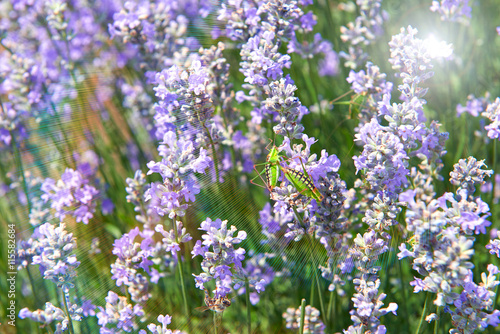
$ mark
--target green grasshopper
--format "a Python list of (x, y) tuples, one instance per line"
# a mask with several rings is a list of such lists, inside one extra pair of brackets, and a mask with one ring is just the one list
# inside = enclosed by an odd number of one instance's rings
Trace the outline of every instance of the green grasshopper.
[[(249, 182), (257, 185), (254, 181), (257, 177), (263, 178), (261, 176), (265, 171), (266, 181), (262, 180), (265, 184), (267, 189), (271, 192), (278, 183), (280, 174), (279, 171), (281, 170), (290, 183), (296, 188), (298, 192), (306, 196), (314, 199), (318, 201), (322, 201), (324, 197), (314, 185), (303, 165), (302, 166), (305, 173), (300, 172), (300, 171), (282, 166), (280, 162), (283, 162), (284, 157), (279, 154), (277, 147), (274, 145), (270, 150), (265, 163), (257, 164), (253, 166), (258, 175)], [(259, 173), (255, 166), (261, 166), (265, 164), (265, 169)]]

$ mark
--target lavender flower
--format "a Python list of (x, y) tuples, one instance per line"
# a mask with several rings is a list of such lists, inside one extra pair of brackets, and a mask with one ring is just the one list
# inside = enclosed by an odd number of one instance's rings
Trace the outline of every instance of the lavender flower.
[(212, 160), (206, 154), (206, 150), (200, 148), (198, 157), (194, 158), (195, 147), (194, 143), (187, 139), (178, 139), (173, 131), (168, 131), (164, 136), (163, 141), (158, 149), (160, 154), (163, 158), (161, 162), (156, 162), (152, 161), (147, 164), (150, 170), (147, 174), (158, 173), (163, 177), (163, 184), (152, 183), (150, 188), (146, 190), (145, 199), (153, 202), (150, 204), (156, 211), (158, 215), (162, 216), (166, 214), (172, 219), (176, 216), (184, 216), (186, 210), (189, 202), (194, 202), (195, 195), (199, 193), (199, 188), (194, 172), (200, 173), (204, 173)]
[(96, 188), (88, 184), (88, 180), (83, 176), (81, 172), (69, 168), (61, 175), (61, 179), (57, 181), (53, 179), (47, 178), (42, 185), (41, 189), (44, 193), (41, 197), (46, 203), (50, 201), (50, 207), (56, 210), (55, 216), (62, 221), (66, 214), (70, 213), (75, 217), (77, 222), (82, 222), (86, 225), (92, 217), (95, 210), (95, 202), (94, 200), (99, 193)]
[(440, 158), (444, 153), (444, 143), (448, 136), (438, 132), (439, 125), (433, 121), (429, 127), (425, 127), (425, 118), (423, 112), (423, 105), (426, 101), (420, 98), (425, 95), (426, 89), (419, 87), (420, 83), (433, 75), (431, 60), (441, 55), (430, 54), (426, 45), (430, 42), (415, 38), (416, 30), (409, 26), (407, 31), (402, 27), (401, 33), (393, 37), (390, 43), (391, 55), (390, 61), (394, 69), (400, 70), (404, 83), (397, 88), (403, 93), (404, 103), (390, 105), (390, 95), (385, 95), (378, 105), (379, 116), (383, 116), (388, 123), (388, 127), (383, 127), (375, 117), (359, 129), (360, 134), (356, 134), (356, 140), (364, 144), (364, 151), (360, 157), (355, 157), (355, 165), (359, 171), (363, 169), (372, 188), (376, 190), (386, 187), (390, 192), (398, 192), (407, 185), (406, 177), (409, 173), (407, 166), (409, 157), (414, 155), (431, 162), (439, 169), (441, 164)]
[(251, 85), (262, 86), (268, 85), (271, 80), (280, 80), (283, 76), (283, 69), (291, 66), (290, 55), (283, 55), (278, 52), (278, 45), (275, 44), (275, 33), (271, 31), (267, 31), (262, 34), (250, 38), (247, 43), (243, 45), (241, 52), (242, 59), (240, 71), (245, 75), (245, 81)]
[(399, 306), (395, 303), (390, 303), (387, 308), (382, 308), (386, 295), (382, 293), (381, 294), (377, 293), (380, 286), (380, 280), (378, 279), (374, 282), (366, 281), (362, 279), (354, 279), (354, 281), (356, 292), (351, 300), (353, 300), (355, 309), (350, 311), (351, 317), (354, 323), (354, 324), (344, 331), (345, 334), (352, 334), (359, 333), (359, 331), (369, 331), (375, 333), (385, 333), (386, 329), (384, 325), (380, 325), (380, 317), (390, 312), (396, 315), (396, 311)]
[(490, 239), (489, 243), (484, 247), (487, 249), (488, 249), (490, 254), (494, 254), (498, 257), (500, 258), (500, 231), (497, 231), (496, 234), (497, 238), (493, 239), (494, 238)]
[(487, 118), (492, 122), (488, 125), (484, 127), (488, 132), (487, 134), (489, 138), (494, 139), (500, 139), (500, 98), (497, 97), (494, 102), (488, 105), (485, 111), (481, 113), (482, 116)]
[(166, 248), (164, 249), (168, 252), (171, 252), (173, 256), (176, 256), (176, 252), (180, 251), (179, 243), (185, 243), (191, 240), (193, 238), (186, 232), (186, 228), (183, 227), (182, 222), (176, 220), (176, 229), (177, 233), (173, 232), (175, 230), (165, 231), (162, 225), (156, 225), (156, 231), (162, 234), (164, 238), (163, 239), (163, 244)]
[[(188, 121), (197, 131), (205, 131), (206, 128), (211, 126), (210, 122), (214, 109), (209, 95), (207, 89), (211, 78), (209, 73), (199, 60), (195, 60), (188, 69), (184, 70), (175, 65), (167, 69), (157, 73), (155, 77), (156, 87), (154, 88), (156, 96), (159, 100), (156, 110), (155, 119), (157, 126), (157, 130), (156, 135), (158, 139), (163, 139), (165, 133), (176, 128), (182, 128)], [(206, 144), (205, 140), (201, 138), (201, 144)]]
[(135, 305), (129, 304), (126, 297), (120, 296), (110, 290), (106, 298), (105, 297), (106, 304), (105, 308), (100, 306), (98, 307), (100, 311), (97, 313), (98, 323), (101, 326), (100, 331), (101, 334), (108, 334), (126, 332), (131, 332), (137, 330), (138, 326), (137, 324), (138, 320), (144, 316), (144, 312), (141, 306), (137, 304)]
[[(157, 319), (158, 321), (161, 325), (157, 325), (154, 323), (150, 323), (147, 327), (151, 333), (156, 334), (185, 334), (185, 332), (179, 330), (175, 330), (167, 329), (167, 326), (171, 323), (171, 319), (172, 317), (168, 315), (162, 316), (164, 315), (159, 315)], [(140, 329), (139, 334), (146, 334), (146, 330), (141, 330)]]
[(432, 1), (432, 6), (431, 4), (430, 10), (434, 12), (438, 12), (441, 16), (441, 20), (454, 22), (455, 21), (468, 26), (471, 16), (472, 9), (469, 5), (469, 0), (442, 0), (440, 1)]
[[(266, 286), (272, 283), (273, 280), (277, 273), (273, 269), (266, 261), (268, 259), (273, 257), (273, 255), (260, 253), (255, 254), (253, 250), (248, 253), (249, 259), (245, 263), (243, 270), (244, 277), (248, 280), (250, 288), (256, 291), (249, 292), (249, 297), (251, 305), (255, 305), (260, 301), (259, 293), (264, 291)], [(244, 285), (238, 290), (238, 294), (244, 294), (246, 289)]]
[(13, 136), (15, 136), (15, 142), (20, 142), (27, 138), (27, 133), (25, 124), (27, 114), (24, 110), (17, 111), (13, 108), (12, 104), (7, 102), (7, 103), (0, 104), (1, 111), (0, 116), (0, 142), (6, 146), (10, 146), (12, 142)]
[(271, 249), (276, 250), (286, 247), (286, 246), (290, 240), (287, 240), (287, 238), (283, 238), (283, 235), (286, 231), (287, 223), (291, 222), (294, 216), (293, 213), (287, 210), (281, 214), (280, 210), (279, 201), (273, 210), (274, 216), (271, 212), (271, 207), (270, 203), (266, 203), (264, 207), (259, 213), (259, 223), (262, 227), (262, 234), (266, 237), (261, 243), (270, 244)]
[(368, 55), (363, 49), (363, 45), (369, 45), (379, 36), (383, 34), (383, 25), (384, 21), (388, 20), (388, 16), (387, 12), (381, 9), (381, 1), (377, 0), (357, 0), (356, 4), (358, 7), (360, 15), (356, 18), (354, 22), (348, 22), (347, 27), (342, 26), (340, 30), (341, 34), (341, 38), (343, 42), (348, 43), (348, 52), (340, 52), (340, 57), (346, 59), (345, 66), (354, 69), (366, 62)]
[(492, 175), (494, 170), (484, 170), (480, 168), (484, 166), (487, 167), (484, 163), (484, 160), (477, 161), (474, 157), (468, 157), (467, 161), (464, 159), (460, 159), (458, 163), (454, 165), (454, 170), (450, 174), (450, 183), (454, 185), (460, 187), (457, 189), (463, 189), (467, 190), (467, 194), (472, 197), (476, 189), (477, 185), (481, 185), (484, 184), (484, 178)]
[(161, 1), (154, 3), (147, 1), (127, 1), (120, 12), (113, 15), (113, 23), (108, 25), (111, 38), (120, 37), (124, 43), (131, 43), (137, 46), (142, 67), (149, 71), (148, 76), (159, 70), (164, 66), (171, 66), (175, 61), (175, 53), (183, 48), (194, 50), (200, 47), (198, 41), (192, 37), (187, 37), (188, 26), (197, 16), (206, 17), (210, 10), (211, 3), (171, 3), (167, 1)]
[[(227, 224), (228, 220), (222, 221), (219, 218), (214, 221), (208, 218), (201, 223), (199, 230), (207, 232), (202, 235), (203, 242), (199, 239), (192, 250), (193, 258), (199, 254), (204, 258), (201, 265), (203, 272), (198, 275), (193, 274), (196, 282), (196, 287), (203, 290), (204, 284), (214, 279), (216, 282), (215, 298), (225, 297), (230, 291), (232, 285), (238, 281), (233, 282), (231, 267), (233, 265), (233, 271), (238, 273), (242, 271), (242, 262), (244, 258), (245, 250), (242, 248), (235, 249), (235, 245), (246, 239), (247, 234), (243, 231), (239, 231), (236, 237), (233, 236), (237, 229), (233, 225), (228, 231)], [(239, 284), (236, 288), (242, 285), (240, 281)]]
[(45, 279), (52, 280), (57, 286), (62, 288), (64, 292), (68, 292), (70, 288), (74, 287), (73, 283), (73, 279), (76, 275), (75, 269), (79, 266), (80, 262), (76, 260), (76, 255), (71, 254), (76, 248), (76, 242), (71, 233), (67, 233), (65, 229), (65, 224), (61, 223), (58, 227), (47, 223), (38, 228), (38, 231), (36, 243), (37, 255), (33, 256), (32, 260), (32, 264), (40, 266), (40, 271)]
[[(66, 331), (69, 325), (69, 321), (65, 313), (62, 309), (58, 308), (49, 302), (45, 302), (45, 309), (42, 310), (40, 309), (32, 312), (27, 308), (20, 309), (19, 316), (22, 320), (28, 318), (36, 322), (38, 322), (44, 325), (50, 325), (54, 322), (56, 322), (54, 334), (60, 334)], [(81, 321), (82, 317), (82, 308), (77, 308), (75, 304), (70, 304), (69, 310), (70, 314), (72, 320)]]
[(361, 70), (356, 73), (355, 71), (351, 70), (346, 81), (352, 84), (351, 88), (353, 89), (356, 94), (360, 94), (372, 96), (377, 100), (381, 100), (381, 97), (385, 94), (389, 94), (392, 90), (392, 82), (386, 82), (386, 73), (381, 73), (379, 67), (368, 61), (366, 64), (367, 71)]
[(467, 101), (465, 106), (458, 104), (456, 108), (457, 114), (458, 118), (462, 113), (466, 112), (475, 117), (479, 116), (479, 114), (486, 110), (487, 107), (490, 102), (490, 93), (486, 92), (484, 97), (475, 98), (475, 96), (471, 94), (467, 96)]
[(474, 252), (474, 238), (469, 236), (473, 234), (486, 233), (486, 229), (491, 223), (485, 220), (489, 215), (487, 205), (478, 198), (474, 202), (472, 197), (467, 197), (467, 190), (462, 189), (457, 192), (458, 202), (450, 192), (437, 199), (428, 200), (425, 202), (415, 196), (415, 191), (409, 190), (402, 194), (400, 198), (408, 203), (406, 215), (408, 229), (415, 232), (410, 250), (404, 244), (400, 246), (401, 253), (397, 256), (401, 258), (409, 256), (414, 258), (413, 266), (424, 278), (417, 278), (409, 284), (414, 285), (415, 292), (426, 291), (438, 294), (433, 304), (444, 306), (453, 304), (457, 306), (459, 295), (454, 291), (466, 281), (470, 281), (470, 270), (473, 266), (471, 259)]
[(145, 202), (145, 194), (147, 194), (150, 187), (146, 182), (145, 174), (143, 174), (141, 170), (137, 170), (134, 175), (134, 178), (126, 178), (127, 187), (125, 189), (128, 194), (126, 197), (126, 200), (134, 205), (134, 211), (138, 213), (135, 217), (137, 221), (142, 222), (140, 223), (144, 224), (145, 229), (154, 230), (155, 226), (159, 223), (160, 217), (152, 205), (147, 205)]
[[(140, 232), (138, 226), (128, 233), (123, 235), (120, 239), (115, 240), (114, 245), (113, 252), (117, 257), (116, 261), (111, 266), (112, 279), (116, 280), (116, 285), (120, 287), (123, 283), (127, 287), (133, 301), (138, 303), (147, 301), (151, 296), (149, 292), (149, 283), (147, 278), (141, 272), (151, 273), (150, 267), (154, 264), (150, 257), (150, 247), (151, 242), (146, 242), (148, 235)], [(139, 243), (133, 241), (140, 233), (146, 239)]]
[(354, 158), (354, 163), (358, 172), (364, 170), (366, 179), (374, 190), (386, 189), (393, 192), (407, 185), (407, 181), (406, 177), (409, 173), (407, 167), (409, 158), (399, 137), (390, 132), (384, 131), (385, 127), (381, 126), (374, 117), (370, 123), (366, 123), (360, 130), (360, 133), (355, 135), (357, 141), (364, 143), (364, 149), (361, 156)]
[(435, 40), (430, 39), (422, 40), (415, 37), (418, 31), (409, 25), (407, 29), (401, 27), (401, 33), (393, 36), (389, 43), (391, 55), (389, 61), (392, 65), (392, 68), (401, 71), (400, 75), (403, 80), (403, 84), (398, 86), (398, 89), (406, 96), (408, 100), (414, 97), (422, 98), (426, 93), (428, 89), (419, 88), (419, 84), (433, 76), (432, 67), (432, 59), (439, 58), (449, 58), (452, 53), (451, 45), (448, 45), (444, 42), (439, 43), (437, 48)]
[[(325, 333), (326, 327), (320, 318), (320, 311), (313, 307), (308, 304), (305, 308), (304, 329), (304, 333), (315, 334), (321, 334)], [(283, 313), (282, 317), (286, 320), (286, 328), (297, 330), (299, 329), (301, 316), (301, 307), (296, 309), (292, 308), (287, 308), (287, 311)]]
[[(478, 285), (473, 282), (473, 276), (471, 270), (461, 285), (463, 290), (457, 299), (453, 303), (454, 307), (445, 307), (445, 311), (451, 315), (452, 323), (455, 328), (451, 329), (450, 333), (455, 334), (468, 332), (472, 333), (476, 331), (483, 331), (490, 326), (497, 327), (500, 323), (500, 311), (493, 308), (495, 297), (495, 288), (500, 282), (495, 278), (499, 272), (498, 268), (491, 264), (488, 267), (488, 276), (485, 272), (481, 274), (482, 283)], [(484, 311), (492, 311), (491, 315)]]
[(301, 138), (304, 127), (299, 122), (304, 114), (308, 113), (307, 108), (303, 106), (298, 98), (294, 96), (294, 93), (297, 88), (294, 84), (287, 83), (285, 79), (280, 79), (279, 82), (274, 81), (269, 86), (268, 98), (264, 102), (265, 106), (268, 111), (277, 113), (278, 115), (277, 119), (278, 125), (273, 127), (274, 132), (279, 135), (285, 136), (289, 138)]

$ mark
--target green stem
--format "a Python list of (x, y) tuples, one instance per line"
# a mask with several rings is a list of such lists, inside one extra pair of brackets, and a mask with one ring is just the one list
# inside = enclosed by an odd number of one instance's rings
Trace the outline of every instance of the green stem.
[[(326, 324), (328, 324), (328, 321), (326, 321), (327, 317), (327, 315), (323, 299), (319, 278), (317, 274), (317, 270), (318, 266), (315, 260), (314, 255), (314, 247), (315, 249), (314, 241), (312, 236), (310, 236), (309, 240), (310, 248), (309, 246), (310, 251), (311, 261), (313, 264), (314, 275), (317, 287), (319, 299), (320, 301), (321, 314), (323, 315), (323, 319)], [(311, 301), (311, 305), (312, 307), (312, 303)]]
[[(183, 263), (182, 262), (181, 256), (177, 253), (176, 253), (179, 272), (180, 278), (182, 295), (183, 299), (184, 307), (184, 311), (187, 318), (188, 324), (191, 324), (190, 319), (190, 311), (188, 305), (186, 290), (184, 279)], [(171, 220), (173, 221), (174, 231), (177, 244), (178, 242), (179, 244), (177, 226), (176, 224), (175, 217)]]
[(494, 140), (493, 143), (493, 170), (496, 171), (496, 167), (497, 159), (496, 161), (497, 149), (496, 151), (497, 145), (497, 140)]
[(216, 174), (216, 184), (219, 184), (219, 173), (218, 164), (217, 153), (215, 149), (215, 145), (211, 136), (209, 130), (203, 122), (202, 125), (205, 130), (210, 141), (210, 143), (212, 150), (212, 156), (214, 164), (214, 166)]
[(431, 293), (429, 292), (427, 292), (423, 312), (422, 310), (422, 315), (420, 319), (419, 324), (417, 329), (416, 334), (420, 334), (423, 330), (423, 328), (422, 328), (429, 306), (428, 306), (430, 299)]
[(304, 332), (305, 314), (306, 300), (304, 299), (302, 299), (301, 304), (301, 314), (299, 326), (299, 334), (303, 334)]
[(248, 334), (251, 334), (251, 307), (249, 295), (249, 285), (248, 278), (245, 278), (245, 293), (246, 297), (247, 315), (247, 330)]
[(219, 332), (217, 322), (217, 312), (213, 312), (213, 318), (214, 330), (215, 334), (219, 334)]
[(496, 306), (498, 297), (498, 293), (500, 285), (497, 285), (495, 289), (495, 296), (493, 300), (493, 309), (496, 309)]
[(190, 313), (187, 300), (185, 284), (184, 280), (183, 269), (182, 260), (178, 253), (177, 252), (177, 256), (179, 272), (180, 277), (182, 294), (184, 306), (184, 310), (187, 317), (188, 324), (191, 324), (190, 319)]
[(32, 205), (29, 194), (28, 189), (28, 188), (25, 176), (24, 167), (21, 155), (19, 149), (19, 148), (15, 139), (15, 135), (11, 132), (10, 134), (12, 139), (12, 144), (15, 157), (19, 170), (20, 175), (21, 174), (23, 190), (24, 190), (27, 199), (28, 209), (28, 218), (32, 210)]
[(335, 294), (335, 290), (332, 290), (330, 293), (328, 308), (326, 316), (326, 319), (331, 329), (332, 325), (332, 323), (331, 321), (333, 317), (332, 316), (333, 302), (335, 297), (334, 292)]
[(434, 334), (438, 334), (439, 325), (439, 321), (441, 309), (439, 306), (436, 309), (436, 318), (434, 322), (435, 322), (434, 325)]
[[(407, 298), (405, 286), (404, 282), (404, 278), (401, 261), (398, 261), (399, 266), (399, 272), (402, 289), (403, 295), (403, 300), (405, 301), (409, 300)], [(404, 309), (403, 307), (404, 317), (405, 321), (408, 327), (406, 328), (409, 328), (408, 303), (404, 302)]]
[[(310, 302), (309, 302), (311, 306), (314, 306), (314, 299), (315, 285), (314, 278), (315, 274), (315, 270), (313, 269), (313, 275), (312, 279), (313, 281), (311, 285), (310, 298)], [(313, 264), (313, 268), (314, 268), (314, 262)]]
[(29, 280), (31, 285), (34, 299), (34, 304), (35, 308), (39, 308), (38, 305), (39, 299), (38, 299), (35, 287), (33, 278), (31, 273), (29, 269), (29, 266), (26, 267), (26, 268), (28, 275)]
[(65, 309), (67, 317), (68, 317), (69, 324), (68, 329), (69, 327), (69, 332), (72, 334), (74, 334), (74, 331), (71, 316), (69, 312), (69, 309), (67, 303), (67, 293), (60, 291), (63, 293), (62, 299), (63, 297), (64, 305)]
[(328, 321), (326, 321), (327, 319), (327, 313), (325, 312), (325, 308), (320, 283), (319, 278), (317, 274), (317, 268), (315, 264), (315, 271), (316, 283), (318, 288), (318, 292), (320, 303), (321, 312), (323, 316), (325, 323), (329, 325)]
[(307, 65), (309, 74), (310, 75), (306, 75), (305, 78), (306, 84), (310, 93), (312, 102), (317, 106), (319, 112), (321, 113), (320, 103), (319, 103), (316, 90), (312, 81), (313, 75), (312, 68), (313, 68), (311, 59), (309, 57)]
[(125, 295), (126, 297), (129, 302), (132, 302), (131, 296), (128, 290), (128, 288), (123, 289), (125, 290)]

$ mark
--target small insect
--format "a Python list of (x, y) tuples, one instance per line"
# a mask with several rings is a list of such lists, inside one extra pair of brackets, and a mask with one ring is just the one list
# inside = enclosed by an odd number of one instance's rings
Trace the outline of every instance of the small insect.
[[(289, 182), (296, 188), (299, 193), (318, 201), (322, 201), (324, 197), (314, 185), (312, 180), (303, 166), (305, 174), (300, 171), (282, 166), (280, 163), (284, 161), (284, 157), (279, 154), (277, 147), (274, 145), (270, 150), (265, 163), (253, 165), (258, 175), (249, 182), (256, 184), (252, 181), (259, 176), (262, 180), (261, 174), (265, 172), (266, 181), (263, 180), (267, 189), (271, 192), (278, 183), (279, 177), (279, 170), (283, 171), (284, 175)], [(256, 168), (256, 166), (260, 166), (265, 165), (265, 170), (259, 173)]]
[(204, 287), (205, 295), (205, 302), (206, 306), (197, 307), (196, 310), (201, 311), (211, 310), (219, 313), (224, 312), (225, 309), (231, 305), (231, 300), (226, 297), (227, 296), (216, 298), (211, 298), (207, 289), (205, 288)]
[(324, 197), (314, 185), (310, 177), (299, 171), (294, 169), (290, 169), (282, 167), (282, 169), (285, 174), (285, 176), (293, 185), (299, 192), (306, 196), (314, 199), (318, 201), (322, 201)]
[[(258, 177), (262, 179), (261, 175), (265, 172), (266, 180), (262, 180), (269, 191), (272, 191), (277, 184), (279, 179), (279, 164), (282, 156), (280, 156), (276, 146), (275, 145), (269, 150), (268, 148), (271, 143), (266, 147), (269, 151), (265, 163), (257, 164), (253, 166), (254, 170), (259, 174), (249, 182), (253, 184), (259, 185), (253, 181)], [(263, 171), (259, 172), (256, 167), (258, 166), (262, 166), (265, 165), (265, 169)]]

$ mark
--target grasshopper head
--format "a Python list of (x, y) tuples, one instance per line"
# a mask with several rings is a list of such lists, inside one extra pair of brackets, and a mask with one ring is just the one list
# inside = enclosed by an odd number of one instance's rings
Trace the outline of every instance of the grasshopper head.
[(266, 160), (267, 160), (268, 163), (277, 163), (279, 160), (279, 155), (277, 147), (273, 145), (273, 146), (269, 152), (269, 153)]

